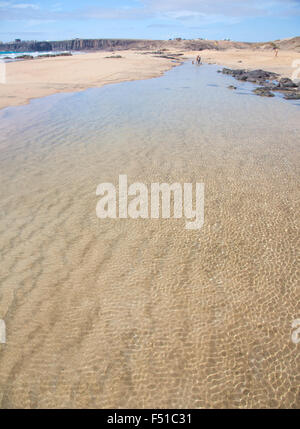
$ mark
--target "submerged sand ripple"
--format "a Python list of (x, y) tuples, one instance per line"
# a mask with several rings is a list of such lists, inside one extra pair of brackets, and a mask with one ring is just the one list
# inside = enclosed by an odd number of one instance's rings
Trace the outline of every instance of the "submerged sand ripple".
[[(7, 345), (0, 345), (0, 402), (2, 408), (83, 407), (115, 408), (206, 407), (299, 407), (299, 351), (291, 339), (291, 322), (299, 316), (299, 128), (299, 112), (276, 101), (266, 112), (265, 101), (250, 97), (239, 114), (244, 98), (236, 108), (235, 115), (225, 114), (219, 106), (209, 111), (211, 121), (192, 113), (191, 94), (187, 95), (186, 112), (169, 113), (170, 99), (161, 102), (160, 111), (147, 120), (141, 112), (138, 123), (129, 113), (116, 111), (114, 103), (121, 94), (114, 90), (98, 102), (89, 94), (77, 96), (91, 115), (89, 123), (73, 121), (73, 125), (55, 112), (56, 104), (49, 108), (48, 125), (40, 121), (36, 110), (21, 110), (24, 121), (14, 131), (12, 126), (19, 117), (6, 118), (7, 130), (2, 133), (1, 168), (4, 174), (1, 183), (1, 269), (0, 318), (5, 319), (7, 327)], [(97, 184), (107, 180), (117, 183), (119, 173), (127, 174), (131, 182), (138, 181), (148, 184), (155, 181), (178, 182), (205, 181), (205, 227), (199, 231), (186, 231), (183, 220), (98, 220), (95, 214)], [(65, 116), (70, 104), (67, 96), (59, 99)], [(30, 117), (34, 128), (23, 125)], [(101, 111), (103, 100), (107, 105), (107, 112)], [(243, 127), (238, 126), (244, 117)]]

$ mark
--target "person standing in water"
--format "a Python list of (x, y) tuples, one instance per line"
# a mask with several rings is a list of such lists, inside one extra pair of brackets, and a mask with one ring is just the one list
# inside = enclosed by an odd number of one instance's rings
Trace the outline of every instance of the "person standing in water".
[(196, 62), (197, 64), (201, 64), (201, 57), (198, 55), (196, 58)]

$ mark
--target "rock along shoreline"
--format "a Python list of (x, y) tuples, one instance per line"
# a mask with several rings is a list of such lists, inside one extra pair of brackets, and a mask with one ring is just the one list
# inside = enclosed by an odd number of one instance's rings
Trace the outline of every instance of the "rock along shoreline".
[[(224, 68), (217, 72), (232, 76), (236, 79), (240, 81), (254, 83), (252, 84), (257, 84), (261, 85), (252, 91), (259, 96), (270, 97), (274, 97), (274, 92), (279, 92), (283, 94), (285, 99), (290, 100), (300, 100), (300, 82), (298, 83), (293, 82), (290, 78), (281, 78), (277, 73), (260, 70), (253, 70), (251, 71), (243, 69), (234, 69)], [(234, 88), (231, 84), (229, 89), (235, 89)]]

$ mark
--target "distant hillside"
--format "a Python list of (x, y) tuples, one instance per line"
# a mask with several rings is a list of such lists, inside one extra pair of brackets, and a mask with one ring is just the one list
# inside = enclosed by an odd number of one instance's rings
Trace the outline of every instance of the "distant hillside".
[(0, 44), (0, 51), (6, 52), (11, 51), (19, 52), (66, 51), (92, 51), (103, 50), (107, 51), (133, 49), (139, 50), (160, 49), (179, 49), (183, 51), (192, 50), (202, 50), (206, 49), (223, 50), (235, 48), (238, 49), (273, 49), (275, 44), (281, 49), (285, 49), (300, 52), (300, 36), (295, 38), (285, 39), (272, 42), (260, 43), (251, 43), (228, 41), (212, 41), (201, 39), (188, 40), (180, 39), (166, 41), (158, 40), (142, 40), (120, 39), (77, 39), (61, 41), (46, 41), (42, 42), (28, 41), (23, 41)]
[(293, 37), (295, 38), (285, 39), (281, 40), (274, 43), (277, 43), (281, 49), (292, 50), (299, 52), (300, 52), (300, 37)]
[(80, 51), (103, 50), (107, 51), (133, 49), (139, 50), (162, 49), (198, 50), (210, 49), (221, 50), (231, 48), (250, 48), (253, 44), (248, 43), (225, 41), (210, 41), (201, 39), (189, 40), (179, 39), (166, 41), (158, 40), (142, 40), (120, 39), (75, 39), (73, 40), (36, 42), (32, 41), (25, 41), (6, 43), (0, 45), (0, 51), (33, 52), (50, 51)]
[(275, 45), (276, 46), (280, 49), (285, 50), (290, 50), (298, 52), (300, 52), (300, 37), (293, 37), (295, 38), (290, 38), (286, 39), (271, 41), (273, 42), (259, 43), (255, 45), (258, 47), (264, 49), (273, 49)]

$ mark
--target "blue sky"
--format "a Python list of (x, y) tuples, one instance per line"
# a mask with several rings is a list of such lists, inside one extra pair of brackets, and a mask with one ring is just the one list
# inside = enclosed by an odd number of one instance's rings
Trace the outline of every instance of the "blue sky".
[(7, 41), (19, 38), (26, 40), (56, 40), (76, 38), (128, 38), (167, 39), (176, 37), (218, 39), (229, 38), (233, 40), (248, 41), (265, 41), (296, 36), (300, 36), (300, 0), (142, 0), (40, 0), (11, 0), (4, 1), (0, 0), (0, 41)]

